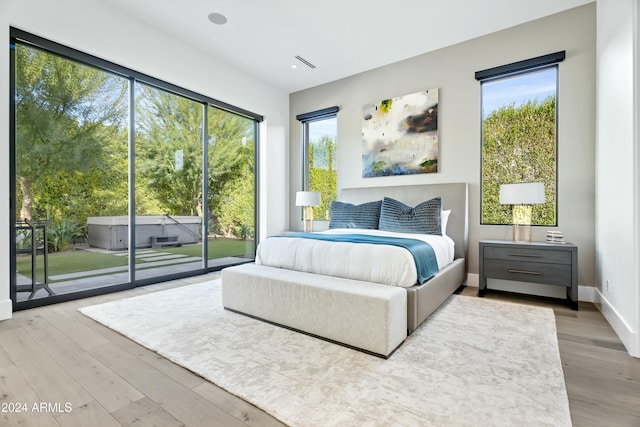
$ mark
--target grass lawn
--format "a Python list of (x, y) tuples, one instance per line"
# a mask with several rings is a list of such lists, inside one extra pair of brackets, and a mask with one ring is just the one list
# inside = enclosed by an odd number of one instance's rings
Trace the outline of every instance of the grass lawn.
[[(51, 254), (48, 255), (48, 276), (102, 269), (111, 267), (128, 266), (128, 256), (118, 256), (112, 253), (100, 253), (78, 250)], [(231, 256), (242, 256), (248, 253), (253, 253), (253, 240), (224, 239), (220, 238), (208, 242), (208, 249), (209, 259)], [(201, 256), (202, 244), (195, 244), (181, 247), (157, 249), (162, 252), (177, 253), (197, 257)], [(18, 273), (27, 277), (31, 278), (31, 256), (17, 256), (16, 265)], [(44, 273), (43, 256), (39, 255), (36, 260), (36, 269), (38, 281), (43, 281)], [(137, 260), (136, 265), (144, 262)]]
[[(127, 257), (78, 250), (51, 254), (48, 255), (48, 272), (49, 276), (111, 267), (122, 266), (126, 266), (128, 262)], [(18, 256), (16, 263), (17, 272), (27, 277), (31, 277), (31, 256)], [(43, 281), (44, 273), (44, 257), (40, 254), (36, 259), (36, 269), (38, 281)]]
[[(243, 256), (247, 253), (253, 254), (254, 248), (254, 240), (244, 240), (219, 238), (217, 239), (208, 241), (208, 258), (213, 259), (231, 256)], [(196, 244), (179, 247), (167, 247), (162, 249), (163, 252), (177, 253), (192, 256), (201, 256), (202, 252), (202, 244)]]

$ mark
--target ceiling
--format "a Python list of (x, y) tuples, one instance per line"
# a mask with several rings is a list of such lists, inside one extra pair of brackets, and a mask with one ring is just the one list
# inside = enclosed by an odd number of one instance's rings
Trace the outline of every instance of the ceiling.
[[(138, 0), (102, 0), (107, 4), (205, 54), (213, 56), (219, 60), (279, 89), (290, 93), (369, 70), (588, 3), (595, 0), (401, 0), (392, 2), (379, 0), (214, 0), (182, 0), (178, 1)], [(208, 15), (215, 12), (225, 15), (228, 21), (223, 25), (217, 25), (208, 20)], [(297, 54), (317, 67), (313, 70), (294, 58)]]

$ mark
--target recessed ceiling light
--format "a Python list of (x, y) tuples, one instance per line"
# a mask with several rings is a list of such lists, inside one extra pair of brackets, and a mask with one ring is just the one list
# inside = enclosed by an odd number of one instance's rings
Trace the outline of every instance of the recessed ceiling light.
[(291, 67), (292, 69), (296, 69), (299, 67), (295, 64), (292, 64)]
[(223, 14), (219, 13), (211, 13), (208, 15), (208, 19), (213, 23), (219, 25), (223, 25), (227, 23), (227, 19)]

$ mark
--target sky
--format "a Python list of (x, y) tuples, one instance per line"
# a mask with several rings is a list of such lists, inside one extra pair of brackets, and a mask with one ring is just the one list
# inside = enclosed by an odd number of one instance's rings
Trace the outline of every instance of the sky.
[(557, 86), (557, 68), (553, 67), (539, 71), (483, 83), (482, 90), (483, 118), (485, 118), (497, 108), (514, 103), (516, 107), (530, 100), (536, 99), (541, 100), (546, 98), (550, 95), (555, 95)]
[[(333, 116), (332, 118), (309, 122), (308, 124), (309, 130), (309, 138), (311, 142), (315, 141), (319, 141), (322, 136), (329, 136), (334, 142), (336, 141), (337, 127), (337, 118)], [(328, 158), (323, 149), (323, 153), (317, 152), (314, 158), (314, 167), (326, 169), (328, 168)], [(334, 156), (333, 163), (335, 168), (336, 159)]]
[(309, 123), (309, 135), (311, 141), (319, 140), (321, 136), (326, 135), (330, 137), (335, 141), (337, 130), (337, 121), (335, 117), (330, 119), (315, 121)]

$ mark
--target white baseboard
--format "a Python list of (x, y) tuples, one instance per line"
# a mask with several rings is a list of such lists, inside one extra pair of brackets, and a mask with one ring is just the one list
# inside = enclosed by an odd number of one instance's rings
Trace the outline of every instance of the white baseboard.
[(635, 331), (629, 326), (618, 312), (600, 291), (596, 289), (594, 295), (595, 297), (594, 302), (610, 325), (614, 330), (627, 350), (630, 355), (637, 358), (640, 358), (640, 346), (638, 345), (640, 338), (637, 331)]
[[(564, 297), (564, 290), (560, 289), (556, 286), (532, 284), (527, 283), (525, 288), (521, 286), (522, 282), (517, 282), (522, 292), (536, 295), (554, 297)], [(595, 287), (580, 285), (578, 289), (578, 300), (586, 302), (595, 302)], [(468, 273), (466, 286), (479, 287), (479, 274), (475, 273)], [(509, 285), (510, 281), (501, 280), (497, 281), (490, 279), (494, 284), (498, 284), (496, 289), (509, 291)], [(514, 292), (518, 292), (516, 289)]]
[(12, 316), (12, 301), (9, 299), (5, 300), (0, 300), (0, 321), (3, 320), (10, 319)]

